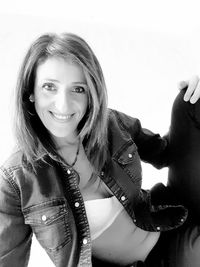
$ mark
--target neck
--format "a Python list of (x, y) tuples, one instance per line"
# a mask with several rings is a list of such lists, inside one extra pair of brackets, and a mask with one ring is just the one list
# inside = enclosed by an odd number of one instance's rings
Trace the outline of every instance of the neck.
[(80, 150), (81, 146), (81, 142), (80, 138), (78, 138), (76, 143), (70, 144), (68, 143), (64, 145), (62, 143), (62, 146), (58, 148), (57, 149), (57, 150), (60, 155), (66, 162), (66, 163), (72, 167), (76, 164)]
[(69, 147), (77, 146), (80, 140), (80, 137), (76, 136), (69, 138), (57, 138), (59, 137), (54, 138), (56, 144), (57, 150), (58, 150)]

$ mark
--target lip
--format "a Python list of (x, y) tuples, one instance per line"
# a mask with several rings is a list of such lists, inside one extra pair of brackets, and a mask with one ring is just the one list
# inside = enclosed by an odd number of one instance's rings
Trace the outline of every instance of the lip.
[(65, 123), (65, 122), (69, 122), (73, 117), (75, 113), (71, 114), (66, 114), (68, 115), (64, 114), (57, 113), (50, 111), (49, 111), (51, 115), (52, 118), (58, 122)]

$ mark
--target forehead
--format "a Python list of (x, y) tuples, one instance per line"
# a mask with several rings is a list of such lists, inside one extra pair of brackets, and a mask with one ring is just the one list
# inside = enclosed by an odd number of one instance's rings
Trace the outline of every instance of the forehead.
[(82, 82), (85, 81), (85, 76), (82, 67), (75, 62), (69, 59), (65, 59), (60, 57), (50, 57), (40, 63), (39, 64), (36, 69), (36, 80), (50, 79), (54, 79), (63, 81), (67, 80), (68, 82), (72, 81), (72, 83), (75, 79), (76, 83), (78, 81)]

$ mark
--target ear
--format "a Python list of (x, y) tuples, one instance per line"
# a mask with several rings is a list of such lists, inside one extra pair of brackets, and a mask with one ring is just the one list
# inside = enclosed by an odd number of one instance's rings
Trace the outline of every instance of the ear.
[(34, 96), (32, 93), (29, 97), (29, 101), (33, 103), (35, 101)]

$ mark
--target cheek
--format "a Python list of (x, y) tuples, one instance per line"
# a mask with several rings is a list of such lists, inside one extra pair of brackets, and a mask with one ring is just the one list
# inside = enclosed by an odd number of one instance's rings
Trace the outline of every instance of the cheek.
[(86, 111), (88, 106), (88, 97), (86, 96), (82, 102), (82, 108), (84, 115)]
[(44, 103), (43, 103), (40, 101), (35, 101), (35, 109), (38, 115), (40, 115), (42, 112), (44, 108)]
[(45, 97), (37, 96), (35, 98), (35, 108), (38, 114), (39, 113), (40, 113), (48, 109), (51, 103), (50, 99), (47, 98), (49, 97)]

